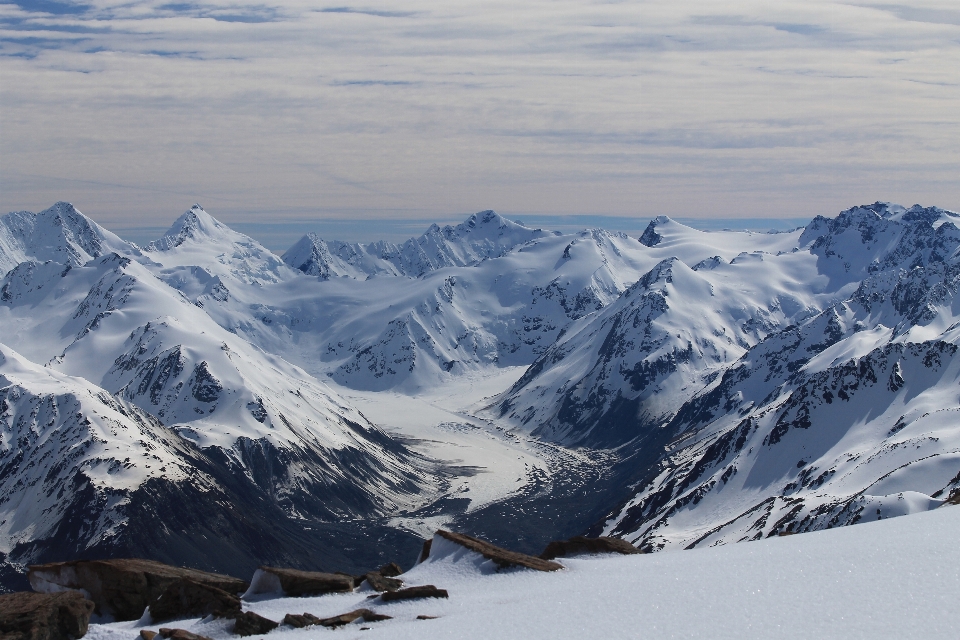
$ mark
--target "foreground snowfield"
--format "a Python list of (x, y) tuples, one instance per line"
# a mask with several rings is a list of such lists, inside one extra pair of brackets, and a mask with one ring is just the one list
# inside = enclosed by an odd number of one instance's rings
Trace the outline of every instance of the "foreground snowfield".
[[(245, 608), (279, 621), (285, 613), (309, 612), (320, 617), (332, 616), (365, 606), (395, 618), (375, 623), (355, 623), (335, 631), (315, 626), (299, 630), (282, 626), (269, 634), (270, 638), (313, 638), (333, 634), (342, 639), (528, 638), (798, 638), (957, 638), (960, 616), (956, 604), (960, 591), (960, 551), (955, 533), (960, 527), (960, 508), (947, 506), (930, 512), (843, 528), (713, 548), (632, 556), (588, 556), (561, 560), (568, 569), (554, 574), (520, 570), (490, 574), (479, 556), (442, 545), (431, 559), (402, 575), (407, 585), (430, 584), (449, 590), (450, 600), (434, 599), (383, 604), (367, 599), (369, 592), (298, 599), (277, 599), (245, 604)], [(141, 627), (155, 630), (161, 626), (131, 622), (90, 626), (89, 640), (133, 639)], [(167, 622), (163, 626), (186, 629), (215, 638), (232, 638), (229, 621), (195, 621)], [(416, 620), (417, 615), (438, 616), (432, 620)]]

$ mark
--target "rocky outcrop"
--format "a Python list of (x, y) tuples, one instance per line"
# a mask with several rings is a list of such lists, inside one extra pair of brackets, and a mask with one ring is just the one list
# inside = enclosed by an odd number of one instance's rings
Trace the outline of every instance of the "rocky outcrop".
[(180, 618), (202, 617), (212, 614), (222, 617), (236, 617), (241, 611), (241, 602), (239, 597), (214, 586), (194, 581), (188, 578), (183, 578), (172, 583), (149, 605), (150, 615), (154, 621), (162, 621)]
[(303, 628), (308, 626), (320, 624), (322, 620), (311, 614), (306, 612), (302, 614), (286, 614), (282, 622), (284, 624), (296, 628)]
[(384, 601), (393, 601), (424, 598), (448, 598), (450, 594), (444, 589), (439, 589), (433, 585), (421, 585), (397, 590), (398, 591), (388, 591), (381, 594), (380, 598)]
[(432, 538), (424, 540), (420, 554), (417, 560), (417, 564), (424, 562), (430, 555), (433, 540)]
[(234, 631), (237, 635), (244, 636), (266, 634), (279, 626), (279, 623), (270, 620), (251, 611), (247, 611), (239, 614), (236, 619)]
[(362, 608), (341, 615), (323, 619), (319, 621), (319, 624), (326, 627), (338, 627), (355, 621), (362, 618), (364, 622), (373, 622), (391, 619), (391, 616), (376, 613), (366, 608)]
[(173, 583), (184, 578), (231, 593), (242, 592), (248, 586), (245, 581), (228, 576), (191, 569), (175, 567), (149, 560), (137, 559), (116, 559), (108, 560), (61, 562), (29, 566), (28, 578), (33, 589), (42, 593), (53, 593), (66, 590), (79, 591), (95, 603), (97, 614), (110, 615), (120, 621), (139, 619), (150, 604)]
[(181, 629), (160, 628), (159, 633), (161, 638), (172, 640), (212, 640), (211, 638), (198, 634), (197, 634)]
[(540, 555), (541, 559), (550, 560), (559, 557), (567, 557), (586, 554), (616, 553), (625, 554), (636, 554), (641, 552), (628, 542), (619, 538), (607, 537), (588, 538), (583, 536), (576, 536), (567, 540), (550, 542)]
[[(533, 556), (507, 550), (496, 546), (488, 542), (463, 534), (450, 532), (443, 530), (438, 530), (435, 535), (480, 554), (497, 565), (498, 569), (520, 566), (540, 571), (554, 571), (564, 568), (561, 564)], [(425, 551), (429, 556), (429, 550)]]
[(401, 575), (403, 572), (402, 568), (395, 562), (392, 562), (382, 566), (378, 571), (378, 573), (385, 577), (395, 577)]
[(289, 597), (299, 597), (323, 595), (329, 593), (339, 593), (352, 591), (354, 587), (354, 578), (348, 575), (269, 567), (261, 567), (255, 572), (249, 588), (243, 597), (267, 593), (281, 593)]
[(91, 614), (94, 609), (94, 603), (84, 598), (82, 594), (75, 592), (48, 594), (25, 592), (18, 592), (9, 594), (0, 595), (0, 637), (4, 640), (59, 640), (82, 637), (86, 634)]
[(364, 577), (371, 589), (381, 592), (388, 591), (394, 591), (402, 587), (404, 581), (391, 577), (383, 576), (380, 572), (369, 572)]

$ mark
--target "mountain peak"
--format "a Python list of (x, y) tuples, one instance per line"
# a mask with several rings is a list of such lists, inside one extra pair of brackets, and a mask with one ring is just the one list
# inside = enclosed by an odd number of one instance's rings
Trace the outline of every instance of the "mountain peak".
[(61, 201), (39, 213), (24, 211), (10, 213), (0, 218), (0, 276), (24, 261), (33, 259), (41, 262), (51, 260), (65, 265), (79, 266), (94, 258), (109, 252), (128, 254), (137, 253), (136, 249), (83, 214), (69, 202)]
[(147, 249), (151, 251), (166, 251), (179, 246), (190, 239), (200, 239), (204, 237), (211, 238), (223, 236), (229, 229), (204, 210), (200, 204), (194, 204), (191, 208), (179, 217), (171, 226), (164, 236), (148, 245)]

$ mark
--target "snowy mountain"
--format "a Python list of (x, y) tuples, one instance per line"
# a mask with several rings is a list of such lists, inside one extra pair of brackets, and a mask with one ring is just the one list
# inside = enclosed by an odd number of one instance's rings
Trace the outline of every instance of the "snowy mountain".
[(802, 323), (786, 327), (750, 349), (716, 381), (687, 401), (661, 429), (670, 440), (664, 457), (626, 503), (596, 528), (625, 537), (651, 549), (707, 545), (818, 529), (928, 510), (960, 490), (960, 435), (952, 419), (960, 409), (957, 393), (957, 313), (954, 299), (960, 282), (960, 237), (951, 212), (915, 207), (908, 210), (879, 206), (847, 210), (834, 220), (815, 219), (801, 237), (832, 284), (865, 275), (850, 297)]
[(417, 277), (444, 267), (473, 265), (486, 259), (501, 257), (517, 246), (536, 239), (553, 235), (540, 229), (531, 229), (488, 210), (469, 216), (466, 221), (457, 225), (440, 227), (434, 223), (421, 237), (409, 239), (401, 245), (381, 241), (365, 244), (336, 241), (327, 242), (312, 233), (306, 235), (283, 255), (283, 261), (292, 267), (325, 280), (335, 277), (362, 279), (375, 275), (401, 275)]
[[(396, 389), (411, 394), (454, 377), (496, 367), (528, 365), (576, 321), (609, 305), (659, 261), (678, 254), (693, 264), (721, 253), (728, 261), (749, 248), (778, 252), (795, 246), (797, 234), (703, 233), (665, 219), (660, 222), (667, 241), (652, 249), (623, 234), (595, 229), (564, 235), (541, 232), (498, 258), (491, 257), (468, 266), (453, 266), (426, 272), (419, 277), (372, 277), (361, 282), (345, 277), (308, 285), (299, 280), (277, 287), (274, 306), (260, 306), (263, 322), (245, 325), (241, 311), (228, 317), (211, 312), (219, 321), (257, 344), (271, 343), (289, 359), (319, 375), (327, 375), (346, 387), (376, 390)], [(455, 229), (466, 228), (480, 215), (476, 228), (488, 237), (503, 224), (491, 215), (477, 214)], [(281, 350), (293, 341), (298, 353)], [(311, 361), (298, 354), (311, 351), (314, 357)]]
[(618, 446), (667, 421), (696, 392), (706, 387), (751, 348), (777, 329), (816, 312), (825, 298), (808, 255), (795, 253), (775, 255), (760, 252), (740, 255), (729, 262), (718, 256), (698, 262), (691, 268), (678, 258), (669, 258), (656, 265), (609, 306), (571, 327), (553, 346), (543, 353), (498, 404), (494, 415), (533, 430), (534, 435), (573, 445)]
[[(444, 482), (435, 475), (435, 466), (381, 431), (324, 384), (301, 369), (223, 329), (186, 296), (163, 281), (193, 268), (176, 264), (202, 257), (205, 268), (230, 282), (260, 283), (275, 274), (296, 275), (271, 254), (194, 208), (177, 223), (178, 232), (149, 247), (139, 261), (110, 252), (78, 266), (32, 261), (22, 262), (0, 282), (0, 305), (4, 342), (17, 345), (20, 355), (7, 357), (11, 362), (29, 358), (38, 372), (69, 375), (88, 386), (79, 397), (96, 396), (137, 422), (124, 428), (146, 430), (175, 449), (155, 464), (161, 474), (131, 475), (121, 495), (80, 480), (75, 484), (90, 486), (81, 503), (93, 510), (100, 500), (112, 503), (111, 511), (82, 513), (83, 520), (106, 519), (104, 524), (72, 531), (69, 546), (76, 553), (141, 545), (145, 540), (106, 539), (100, 530), (131, 530), (131, 509), (167, 513), (184, 502), (198, 522), (219, 521), (219, 537), (246, 546), (237, 562), (255, 563), (256, 549), (249, 546), (250, 524), (208, 509), (199, 494), (231, 496), (220, 504), (263, 502), (255, 510), (264, 522), (274, 521), (287, 539), (307, 523), (336, 523), (344, 518), (383, 517), (419, 507), (435, 499)], [(113, 446), (112, 438), (97, 435), (84, 426), (102, 409), (55, 398), (77, 396), (75, 391), (40, 394), (37, 371), (15, 394), (35, 394), (34, 405), (69, 406), (69, 424), (43, 423), (59, 434), (52, 452), (33, 459), (23, 447), (35, 437), (48, 440), (14, 411), (0, 415), (5, 451), (12, 456), (1, 475), (5, 488), (18, 486), (17, 467), (30, 458), (48, 484), (27, 483), (30, 491), (19, 495), (11, 507), (20, 515), (24, 504), (43, 503), (34, 492), (51, 492), (86, 476), (87, 459), (62, 455), (97, 442)], [(3, 551), (12, 562), (36, 561), (63, 553), (62, 527), (72, 505), (65, 499), (44, 513), (49, 524), (5, 533)], [(179, 532), (167, 528), (152, 553), (176, 552)], [(98, 463), (110, 467), (129, 459), (129, 442), (113, 457), (98, 456)], [(153, 455), (156, 447), (143, 438), (136, 440), (137, 455)], [(174, 469), (190, 469), (186, 488)], [(166, 502), (186, 490), (196, 497)], [(152, 497), (133, 500), (125, 496), (145, 493)], [(299, 539), (294, 546), (309, 549), (311, 544)]]
[(33, 259), (40, 262), (53, 261), (66, 266), (78, 266), (112, 251), (124, 255), (139, 255), (137, 247), (126, 242), (77, 211), (69, 202), (59, 202), (38, 214), (25, 211), (10, 213), (0, 217), (0, 274), (5, 274), (22, 262)]
[(352, 244), (306, 236), (280, 258), (248, 236), (235, 232), (195, 204), (164, 236), (142, 248), (126, 243), (63, 202), (40, 214), (14, 213), (0, 218), (0, 395), (0, 555), (5, 567), (63, 556), (136, 554), (223, 571), (243, 570), (271, 558), (300, 566), (370, 567), (371, 555), (346, 555), (375, 537), (387, 556), (417, 548), (417, 534), (443, 523), (517, 538), (527, 552), (551, 537), (567, 537), (587, 529), (624, 537), (649, 550), (708, 545), (849, 524), (934, 508), (959, 489), (960, 461), (956, 427), (960, 331), (960, 216), (941, 209), (877, 204), (853, 208), (787, 233), (703, 232), (657, 216), (639, 238), (595, 228), (566, 235), (527, 227), (490, 212), (477, 213), (458, 226), (437, 227), (404, 243)]

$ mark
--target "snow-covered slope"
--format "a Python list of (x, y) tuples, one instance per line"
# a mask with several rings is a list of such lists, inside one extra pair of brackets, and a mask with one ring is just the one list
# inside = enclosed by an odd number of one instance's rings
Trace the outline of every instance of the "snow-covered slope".
[[(391, 602), (367, 599), (368, 591), (309, 598), (280, 598), (244, 603), (244, 608), (279, 622), (288, 613), (331, 617), (364, 607), (392, 618), (370, 624), (359, 620), (335, 631), (313, 627), (298, 630), (283, 624), (268, 635), (279, 640), (325, 636), (411, 640), (458, 638), (466, 640), (552, 638), (561, 639), (710, 638), (722, 640), (765, 639), (954, 639), (960, 619), (954, 602), (960, 593), (960, 551), (956, 542), (960, 508), (948, 507), (929, 513), (856, 527), (711, 549), (649, 555), (562, 557), (565, 570), (545, 573), (522, 569), (491, 573), (477, 555), (465, 551), (442, 554), (400, 576), (409, 585), (431, 584), (447, 590), (450, 597)], [(91, 625), (88, 640), (127, 640), (143, 629), (158, 630), (159, 624), (141, 621)], [(232, 639), (231, 621), (206, 618), (163, 623), (216, 639)]]
[[(146, 257), (108, 253), (79, 265), (31, 260), (19, 263), (0, 283), (0, 335), (33, 363), (47, 365), (39, 370), (79, 377), (116, 406), (136, 408), (132, 414), (177, 444), (189, 462), (193, 507), (203, 510), (199, 494), (205, 491), (198, 465), (217, 478), (215, 494), (249, 493), (240, 500), (262, 502), (254, 509), (264, 520), (277, 519), (279, 529), (302, 528), (304, 522), (333, 523), (345, 518), (394, 516), (433, 501), (446, 482), (435, 474), (436, 466), (377, 428), (323, 383), (305, 371), (221, 328), (202, 308), (165, 282), (193, 259), (227, 282), (257, 286), (278, 274), (302, 278), (256, 244), (227, 229), (196, 208), (178, 221), (179, 231), (151, 247)], [(52, 540), (72, 504), (66, 500), (62, 510), (47, 510), (48, 525), (28, 527), (4, 538), (12, 562), (35, 561), (57, 552)], [(174, 507), (163, 502), (182, 490), (171, 464), (157, 464), (172, 472), (130, 480), (124, 491), (149, 494), (133, 505), (157, 515)], [(84, 458), (42, 456), (33, 463), (57, 486), (64, 486), (84, 470)], [(72, 532), (74, 550), (106, 544), (92, 527)], [(227, 522), (220, 534), (228, 539), (250, 535), (242, 522)], [(72, 426), (79, 452), (101, 437)], [(0, 474), (4, 488), (17, 484), (17, 462), (10, 462)], [(83, 405), (71, 410), (72, 419), (83, 425), (99, 409)], [(4, 440), (13, 460), (28, 455), (15, 435)], [(112, 527), (129, 527), (130, 509), (113, 512)], [(70, 517), (96, 520), (96, 501), (87, 496), (90, 512)], [(152, 455), (153, 444), (140, 438), (137, 455)], [(165, 546), (175, 546), (179, 532), (166, 530)], [(243, 562), (256, 562), (255, 548), (245, 547)], [(225, 520), (214, 510), (197, 520)], [(159, 479), (164, 488), (148, 488), (147, 481)], [(154, 256), (176, 266), (161, 265)], [(26, 390), (44, 397), (26, 383)]]
[[(117, 536), (126, 523), (121, 509), (129, 503), (129, 494), (149, 479), (160, 474), (173, 484), (188, 479), (202, 489), (213, 481), (184, 462), (176, 444), (177, 440), (155, 418), (83, 379), (62, 374), (30, 362), (0, 342), (0, 477), (4, 491), (0, 492), (0, 552), (9, 555), (18, 545), (29, 546), (37, 541), (75, 537), (85, 546), (97, 546)], [(68, 532), (74, 518), (80, 521)]]
[[(799, 234), (704, 233), (662, 218), (659, 223), (662, 241), (652, 249), (623, 234), (594, 229), (564, 236), (539, 231), (499, 257), (491, 257), (467, 266), (450, 266), (426, 271), (419, 277), (373, 277), (361, 282), (345, 277), (307, 284), (298, 279), (273, 287), (271, 302), (256, 307), (257, 322), (248, 322), (249, 312), (228, 302), (203, 304), (218, 322), (254, 342), (270, 347), (313, 373), (332, 376), (339, 384), (359, 389), (397, 389), (410, 392), (440, 384), (449, 377), (493, 367), (529, 364), (571, 326), (572, 322), (603, 309), (661, 260), (675, 256), (691, 266), (715, 255), (727, 262), (755, 246), (775, 253), (795, 247)], [(494, 229), (517, 227), (492, 214), (477, 214), (458, 227), (492, 236)], [(285, 349), (296, 343), (295, 353)]]
[(472, 265), (486, 259), (501, 257), (517, 246), (536, 239), (553, 235), (540, 229), (531, 229), (488, 210), (474, 214), (458, 225), (440, 227), (434, 223), (421, 237), (410, 239), (400, 245), (381, 241), (365, 244), (336, 241), (327, 242), (312, 233), (305, 236), (283, 255), (283, 261), (292, 267), (323, 280), (335, 277), (362, 279), (375, 275), (401, 275), (417, 277), (444, 267)]
[[(349, 486), (351, 493), (367, 494), (358, 507), (362, 511), (378, 505), (391, 511), (410, 499), (399, 497), (409, 491), (418, 493), (417, 483), (409, 484), (421, 474), (402, 459), (402, 447), (393, 443), (384, 448), (385, 437), (322, 383), (300, 369), (229, 333), (137, 262), (112, 254), (59, 273), (48, 265), (23, 263), (8, 276), (2, 296), (11, 320), (16, 319), (16, 338), (22, 352), (37, 362), (49, 362), (54, 369), (85, 378), (146, 411), (202, 448), (217, 446), (246, 468), (264, 455), (274, 467), (271, 490), (281, 499), (293, 500), (293, 511), (302, 511), (293, 495), (316, 504), (310, 489), (333, 485)], [(356, 466), (349, 478), (335, 459), (349, 450)], [(329, 512), (351, 511), (331, 495), (322, 507)]]
[[(280, 258), (194, 205), (162, 237), (142, 250), (101, 229), (63, 202), (42, 214), (9, 214), (0, 229), (0, 341), (18, 352), (5, 357), (35, 372), (17, 384), (37, 398), (82, 396), (81, 391), (45, 392), (42, 372), (72, 389), (76, 382), (161, 439), (171, 459), (166, 469), (188, 469), (204, 482), (127, 475), (106, 529), (130, 533), (111, 538), (112, 550), (155, 548), (178, 563), (177, 547), (215, 563), (227, 560), (204, 540), (222, 538), (248, 562), (255, 562), (257, 528), (277, 522), (276, 545), (316, 558), (336, 536), (385, 536), (400, 550), (413, 542), (386, 525), (419, 531), (438, 518), (483, 525), (482, 518), (523, 518), (526, 542), (548, 533), (528, 531), (545, 522), (591, 522), (608, 513), (593, 529), (624, 536), (650, 548), (710, 544), (856, 522), (935, 507), (958, 487), (957, 437), (948, 417), (960, 409), (957, 396), (960, 274), (958, 215), (940, 209), (873, 204), (785, 233), (702, 232), (658, 216), (639, 239), (595, 228), (564, 235), (526, 227), (487, 211), (398, 245), (336, 243), (308, 236)], [(60, 522), (98, 521), (100, 510), (74, 517), (55, 509), (44, 527), (4, 532), (9, 560), (54, 559)], [(452, 382), (506, 380), (475, 405), (436, 403)], [(79, 441), (99, 442), (100, 436), (79, 426), (99, 407), (81, 403), (63, 428)], [(157, 523), (180, 518), (202, 529), (208, 537), (186, 545), (175, 528)], [(70, 524), (72, 550), (94, 548), (107, 539)], [(344, 395), (370, 406), (383, 398), (375, 426)], [(70, 478), (92, 467), (88, 458), (67, 456)], [(20, 483), (20, 463), (1, 468), (0, 483)], [(14, 440), (4, 440), (4, 456), (27, 455)], [(391, 416), (418, 404), (428, 408), (422, 416)], [(150, 451), (147, 437), (125, 445)]]
[(849, 297), (808, 320), (777, 332), (753, 347), (716, 382), (682, 405), (662, 431), (672, 440), (663, 459), (623, 506), (596, 529), (623, 536), (649, 548), (706, 545), (830, 527), (931, 509), (960, 489), (960, 435), (955, 418), (959, 411), (957, 344), (960, 234), (949, 212), (916, 207), (906, 210), (879, 206), (847, 210), (833, 221), (814, 220), (804, 234), (821, 273), (828, 272), (832, 284), (850, 275), (865, 277)]
[(536, 360), (524, 376), (500, 399), (492, 414), (533, 430), (538, 435), (561, 442), (616, 447), (669, 420), (685, 401), (712, 383), (750, 348), (778, 329), (817, 312), (826, 298), (810, 254), (794, 252), (776, 255), (758, 252), (741, 254), (729, 262), (718, 256), (696, 263), (692, 269), (676, 257), (663, 260), (602, 311), (573, 325), (560, 339)]
[(0, 275), (4, 274), (26, 260), (54, 261), (63, 265), (78, 266), (93, 258), (112, 252), (123, 254), (140, 254), (138, 249), (83, 215), (68, 202), (60, 202), (37, 214), (25, 211), (10, 213), (0, 217)]

